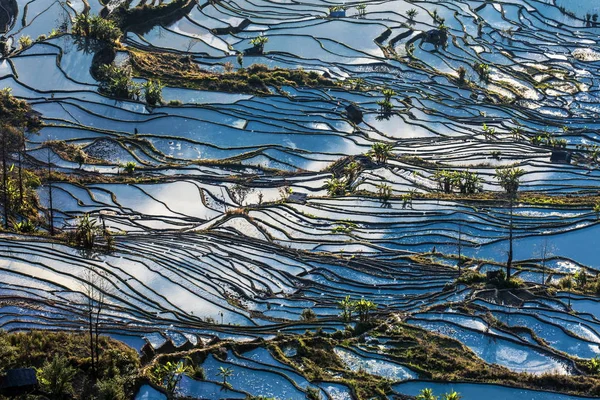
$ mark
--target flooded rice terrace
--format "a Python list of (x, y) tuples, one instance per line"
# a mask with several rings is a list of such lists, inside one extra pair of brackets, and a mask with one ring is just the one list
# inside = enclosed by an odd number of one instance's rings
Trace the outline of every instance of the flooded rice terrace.
[[(600, 397), (600, 301), (599, 146), (600, 4), (594, 0), (410, 0), (340, 2), (289, 0), (109, 0), (1, 0), (4, 51), (0, 63), (0, 95), (25, 100), (42, 124), (25, 132), (24, 147), (3, 152), (10, 166), (39, 175), (31, 217), (13, 206), (0, 219), (6, 228), (0, 235), (0, 328), (6, 331), (51, 330), (86, 331), (91, 286), (103, 293), (98, 322), (101, 332), (138, 350), (146, 363), (158, 362), (159, 355), (184, 351), (199, 357), (205, 377), (184, 376), (172, 394), (202, 399), (234, 398), (317, 399), (410, 398), (431, 387), (436, 395), (455, 390), (466, 400), (519, 398), (552, 400)], [(136, 399), (167, 398), (168, 391), (141, 372)], [(84, 219), (91, 229), (92, 244), (79, 237)], [(118, 33), (102, 37), (101, 20), (109, 21)], [(9, 208), (6, 194), (0, 210)], [(0, 186), (8, 193), (10, 179)]]

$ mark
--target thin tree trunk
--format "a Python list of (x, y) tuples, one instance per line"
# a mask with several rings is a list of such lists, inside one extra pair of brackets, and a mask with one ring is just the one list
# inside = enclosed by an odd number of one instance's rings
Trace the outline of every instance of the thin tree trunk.
[(458, 246), (458, 263), (459, 275), (461, 274), (462, 262), (462, 221), (459, 221), (459, 227)]
[(23, 205), (24, 193), (23, 181), (22, 170), (22, 156), (25, 150), (25, 143), (24, 132), (23, 135), (20, 139), (21, 140), (20, 147), (18, 153), (18, 159), (19, 169), (18, 173), (19, 187), (19, 198), (21, 206)]
[[(94, 353), (94, 348), (93, 327), (93, 310), (92, 305), (90, 302), (88, 311), (89, 315), (89, 328), (90, 350), (91, 357), (92, 371), (92, 376), (95, 377), (96, 375), (96, 367)], [(91, 298), (89, 301), (91, 302)]]
[[(96, 368), (98, 368), (100, 351), (99, 348), (99, 333), (100, 317), (101, 309), (102, 305), (100, 301), (97, 305), (97, 308), (95, 320), (94, 334), (95, 338), (95, 348), (96, 364)], [(102, 296), (102, 294), (99, 295)]]
[(9, 207), (8, 192), (8, 184), (7, 165), (6, 161), (7, 156), (6, 141), (6, 132), (2, 132), (2, 173), (3, 185), (4, 221), (4, 227), (8, 230), (8, 211)]
[(509, 279), (511, 275), (511, 271), (513, 256), (513, 202), (514, 200), (512, 195), (510, 198), (510, 213), (509, 236), (509, 247), (507, 264), (507, 268), (506, 279), (508, 280)]
[[(48, 177), (49, 199), (49, 206), (50, 228), (50, 235), (53, 236), (54, 234), (54, 215), (53, 206), (52, 187), (51, 172), (50, 153), (50, 149), (48, 146), (47, 151), (48, 151), (47, 156), (47, 171)], [(91, 325), (91, 320), (90, 323)]]

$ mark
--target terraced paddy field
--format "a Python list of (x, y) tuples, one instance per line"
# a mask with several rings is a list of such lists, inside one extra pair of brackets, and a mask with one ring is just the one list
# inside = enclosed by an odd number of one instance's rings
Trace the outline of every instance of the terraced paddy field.
[[(0, 63), (2, 158), (0, 257), (0, 328), (8, 333), (37, 330), (100, 333), (125, 343), (140, 354), (142, 366), (131, 376), (136, 399), (196, 398), (201, 399), (406, 399), (430, 388), (438, 396), (456, 391), (465, 399), (600, 399), (600, 184), (599, 155), (600, 4), (593, 0), (401, 0), (356, 2), (239, 0), (109, 0), (1, 0), (4, 51)], [(173, 387), (155, 371), (173, 362), (186, 367)], [(17, 114), (29, 122), (17, 126), (25, 139), (14, 145), (8, 134)], [(22, 115), (9, 106), (17, 98), (28, 111)]]

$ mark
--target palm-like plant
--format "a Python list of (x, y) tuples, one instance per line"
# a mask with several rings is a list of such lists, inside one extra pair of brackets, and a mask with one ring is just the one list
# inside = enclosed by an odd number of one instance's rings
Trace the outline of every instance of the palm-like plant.
[(345, 322), (350, 322), (352, 317), (353, 303), (351, 299), (350, 301), (350, 296), (346, 296), (346, 297), (337, 303), (339, 309), (343, 310), (342, 311), (340, 315)]
[(454, 391), (453, 391), (443, 395), (442, 399), (445, 400), (459, 400), (462, 398), (458, 392)]
[(410, 20), (412, 20), (418, 15), (418, 11), (416, 9), (412, 8), (406, 12), (406, 14)]
[(366, 13), (366, 4), (362, 3), (358, 5), (357, 4), (356, 8), (359, 14), (359, 16), (364, 17)]
[(123, 165), (123, 169), (124, 169), (126, 173), (130, 175), (133, 174), (137, 166), (136, 162), (130, 161)]
[(373, 302), (369, 300), (361, 299), (353, 302), (353, 309), (358, 313), (360, 322), (368, 322), (370, 318), (370, 312), (377, 309), (377, 305)]
[(325, 186), (329, 196), (343, 196), (346, 192), (347, 187), (347, 183), (346, 181), (335, 178), (331, 178), (325, 182)]
[(486, 140), (489, 140), (493, 138), (495, 134), (495, 130), (496, 131), (494, 127), (491, 127), (484, 123), (482, 127), (483, 133)]
[(520, 183), (520, 178), (524, 175), (525, 171), (520, 168), (510, 167), (496, 168), (496, 178), (509, 197), (510, 214), (509, 233), (509, 246), (506, 271), (506, 279), (509, 279), (511, 275), (511, 271), (513, 254), (513, 209), (514, 199), (516, 198)]
[(416, 396), (416, 400), (437, 400), (438, 396), (433, 395), (433, 390), (429, 388), (424, 388), (426, 389), (422, 389), (420, 393)]
[(386, 88), (382, 90), (382, 93), (384, 97), (387, 101), (390, 101), (392, 97), (396, 95), (397, 94), (394, 90), (389, 88)]
[(360, 170), (361, 166), (359, 162), (355, 161), (353, 161), (346, 165), (344, 169), (344, 173), (346, 176), (347, 182), (351, 183), (355, 179), (357, 174)]
[(377, 163), (385, 163), (392, 155), (393, 144), (379, 142), (373, 144), (370, 151), (367, 154), (369, 157), (374, 158)]
[(85, 248), (89, 249), (93, 248), (95, 241), (96, 236), (98, 233), (97, 220), (90, 218), (90, 215), (86, 213), (78, 218), (77, 225), (75, 233), (75, 237), (77, 244)]
[(193, 372), (193, 368), (182, 361), (176, 362), (169, 361), (164, 364), (156, 364), (151, 373), (152, 378), (155, 383), (165, 389), (172, 395), (174, 394), (184, 374), (190, 374)]
[(468, 170), (460, 172), (458, 177), (459, 179), (459, 185), (461, 193), (466, 194), (472, 194), (477, 192), (481, 190), (481, 184), (483, 181), (476, 172), (469, 172)]
[(268, 41), (268, 37), (261, 34), (261, 35), (254, 38), (250, 40), (250, 44), (253, 45), (256, 50), (261, 53), (264, 51), (264, 47), (265, 45)]
[(595, 356), (595, 357), (589, 360), (588, 363), (589, 368), (593, 371), (594, 374), (600, 374), (600, 356)]
[(496, 168), (496, 178), (499, 182), (500, 185), (511, 198), (514, 198), (517, 194), (520, 184), (520, 178), (526, 173), (522, 168), (508, 167)]
[(383, 183), (381, 183), (376, 186), (378, 190), (378, 197), (384, 202), (389, 200), (392, 194), (392, 188), (389, 184)]
[(165, 86), (158, 80), (154, 80), (150, 79), (143, 84), (144, 96), (147, 103), (152, 106), (158, 104), (162, 102), (162, 90)]
[(219, 371), (217, 372), (217, 376), (219, 376), (223, 378), (223, 385), (227, 386), (227, 379), (233, 375), (233, 368), (229, 367), (219, 367)]

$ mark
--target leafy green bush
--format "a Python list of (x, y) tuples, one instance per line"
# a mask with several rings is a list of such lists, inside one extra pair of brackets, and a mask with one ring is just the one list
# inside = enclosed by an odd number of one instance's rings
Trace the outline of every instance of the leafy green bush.
[(311, 309), (307, 308), (303, 310), (301, 314), (301, 320), (306, 321), (315, 321), (317, 317), (316, 313)]
[(52, 361), (47, 361), (41, 368), (37, 370), (37, 378), (43, 390), (49, 394), (51, 399), (61, 399), (73, 393), (72, 381), (76, 373), (76, 370), (70, 366), (66, 358), (61, 356), (55, 355)]
[(117, 27), (113, 21), (105, 19), (99, 16), (89, 16), (89, 14), (78, 14), (74, 22), (72, 30), (74, 34), (84, 36), (111, 43), (116, 42), (122, 35), (121, 30)]
[(162, 103), (162, 90), (164, 86), (159, 80), (155, 80), (149, 79), (143, 86), (144, 91), (144, 95), (146, 102), (150, 105), (154, 105)]
[(96, 385), (98, 390), (99, 398), (101, 400), (126, 400), (127, 398), (124, 388), (125, 383), (123, 378), (119, 377), (114, 377), (116, 378), (112, 378), (98, 381)]
[(139, 85), (133, 81), (131, 69), (128, 67), (120, 67), (113, 64), (105, 64), (99, 67), (99, 77), (101, 81), (99, 87), (99, 91), (113, 97), (128, 99), (140, 98), (139, 97), (141, 89)]

